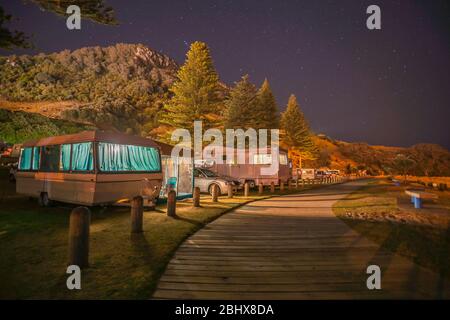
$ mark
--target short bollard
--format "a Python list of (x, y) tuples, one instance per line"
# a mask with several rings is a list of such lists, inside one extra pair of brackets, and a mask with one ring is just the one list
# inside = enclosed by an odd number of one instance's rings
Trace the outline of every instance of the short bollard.
[(297, 178), (295, 181), (295, 188), (298, 189), (299, 187), (299, 181)]
[(248, 197), (249, 195), (249, 183), (246, 182), (244, 185), (244, 197)]
[(233, 198), (233, 186), (230, 182), (228, 185), (227, 183), (228, 198)]
[(260, 195), (263, 194), (263, 185), (261, 182), (259, 185), (258, 192)]
[(305, 181), (306, 180), (302, 179), (302, 188), (305, 188)]
[(217, 188), (219, 188), (215, 183), (212, 187), (212, 202), (218, 202), (218, 197), (219, 189)]
[(136, 196), (138, 197), (134, 197), (131, 201), (131, 233), (139, 233), (143, 231), (143, 198), (140, 196)]
[(91, 214), (89, 209), (85, 207), (78, 207), (73, 209), (70, 216), (69, 233), (69, 244), (68, 261), (68, 265), (76, 265), (81, 268), (89, 267), (89, 232), (90, 226)]
[(284, 182), (282, 181), (280, 181), (280, 191), (283, 192), (284, 190)]
[(195, 187), (193, 193), (193, 207), (200, 207), (200, 189), (199, 187)]
[(176, 194), (175, 190), (170, 190), (167, 197), (167, 215), (170, 217), (175, 217), (176, 215)]
[(274, 182), (271, 182), (270, 187), (270, 192), (273, 193), (275, 192), (275, 186)]

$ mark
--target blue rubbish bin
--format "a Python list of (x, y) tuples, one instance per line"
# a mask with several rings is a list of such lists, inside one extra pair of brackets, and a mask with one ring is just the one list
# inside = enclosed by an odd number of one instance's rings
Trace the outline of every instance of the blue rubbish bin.
[(416, 209), (420, 209), (422, 207), (422, 203), (421, 198), (415, 197), (414, 198), (414, 206)]

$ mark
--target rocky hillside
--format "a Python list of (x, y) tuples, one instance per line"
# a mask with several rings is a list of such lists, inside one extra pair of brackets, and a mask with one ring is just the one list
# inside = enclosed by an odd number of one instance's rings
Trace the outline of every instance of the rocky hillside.
[[(175, 79), (178, 66), (174, 60), (141, 44), (117, 44), (109, 47), (87, 47), (73, 51), (65, 50), (59, 53), (0, 57), (0, 108), (41, 113), (50, 117), (93, 124), (98, 127), (138, 133), (152, 130), (162, 105), (162, 101), (166, 98), (169, 87)], [(48, 108), (41, 108), (40, 102), (45, 103)]]
[(396, 170), (394, 163), (394, 159), (399, 154), (403, 154), (414, 161), (410, 169), (410, 173), (419, 176), (450, 176), (450, 153), (447, 149), (435, 144), (417, 144), (408, 148), (380, 146), (373, 146), (366, 143), (352, 143), (335, 140), (329, 137), (322, 135), (318, 135), (314, 139), (320, 150), (320, 157), (315, 161), (310, 161), (305, 163), (306, 166), (310, 166), (326, 168), (333, 168), (348, 171), (366, 170), (370, 174), (394, 174)]
[(85, 124), (75, 123), (72, 121), (50, 118), (37, 113), (30, 113), (22, 111), (11, 111), (0, 108), (0, 143), (4, 141), (10, 143), (21, 143), (27, 140), (35, 139), (48, 136), (75, 133), (80, 131), (93, 129), (93, 127)]

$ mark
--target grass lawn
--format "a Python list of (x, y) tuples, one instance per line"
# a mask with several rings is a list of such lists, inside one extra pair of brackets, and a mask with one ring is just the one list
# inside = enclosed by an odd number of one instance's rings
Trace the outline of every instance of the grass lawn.
[(367, 185), (334, 205), (333, 209), (336, 215), (344, 221), (351, 227), (368, 238), (378, 243), (384, 248), (409, 258), (418, 264), (431, 269), (446, 277), (450, 277), (450, 192), (431, 191), (439, 195), (439, 199), (435, 202), (424, 202), (424, 209), (415, 210), (410, 203), (410, 199), (404, 192), (405, 186), (396, 187), (386, 179), (378, 179), (372, 181)]
[[(177, 203), (177, 218), (167, 218), (164, 205), (158, 206), (155, 211), (144, 211), (144, 233), (132, 237), (130, 233), (130, 209), (125, 207), (91, 208), (92, 216), (90, 235), (90, 267), (82, 271), (82, 289), (70, 291), (66, 287), (66, 269), (69, 215), (74, 206), (59, 204), (50, 208), (42, 208), (37, 205), (37, 201), (15, 194), (15, 185), (8, 182), (6, 170), (0, 170), (0, 299), (146, 299), (150, 298), (160, 276), (177, 247), (190, 235), (228, 210), (249, 201), (263, 198), (270, 195), (259, 196), (254, 193), (248, 198), (237, 196), (231, 199), (222, 196), (216, 204), (210, 203), (208, 195), (202, 196), (202, 208), (192, 208), (191, 200)], [(286, 190), (284, 194), (296, 192)]]

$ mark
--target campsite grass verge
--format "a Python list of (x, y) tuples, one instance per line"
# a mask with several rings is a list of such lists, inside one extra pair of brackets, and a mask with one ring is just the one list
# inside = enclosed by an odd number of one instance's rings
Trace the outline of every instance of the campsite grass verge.
[(374, 179), (368, 184), (341, 200), (337, 201), (333, 207), (334, 213), (348, 225), (355, 230), (369, 239), (377, 243), (383, 248), (409, 258), (419, 265), (431, 269), (449, 279), (450, 273), (450, 209), (448, 205), (450, 198), (450, 193), (434, 191), (439, 195), (439, 200), (434, 203), (426, 203), (423, 209), (417, 210), (411, 205), (409, 197), (404, 192), (405, 186), (395, 186), (386, 179)]

